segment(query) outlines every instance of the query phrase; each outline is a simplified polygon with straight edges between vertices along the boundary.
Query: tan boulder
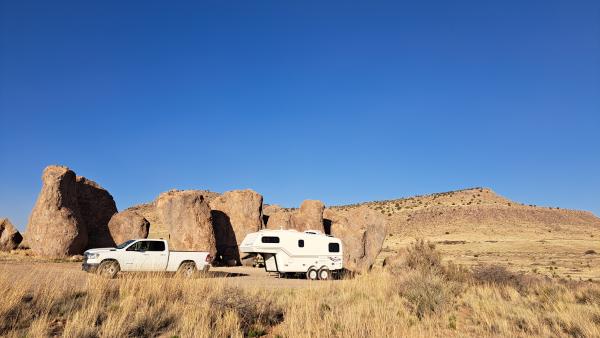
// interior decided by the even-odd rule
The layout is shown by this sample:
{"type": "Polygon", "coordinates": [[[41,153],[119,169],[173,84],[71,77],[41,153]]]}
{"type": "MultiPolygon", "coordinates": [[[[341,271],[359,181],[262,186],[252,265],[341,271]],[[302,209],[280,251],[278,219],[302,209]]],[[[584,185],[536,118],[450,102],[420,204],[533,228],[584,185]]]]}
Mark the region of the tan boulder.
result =
{"type": "Polygon", "coordinates": [[[341,239],[343,243],[344,264],[344,268],[350,271],[357,273],[365,272],[371,269],[382,248],[384,240],[387,234],[387,230],[386,219],[382,214],[364,206],[347,211],[343,211],[328,209],[324,212],[325,223],[330,225],[330,234],[341,239]]]}
{"type": "Polygon", "coordinates": [[[21,242],[23,238],[20,233],[12,224],[7,218],[2,218],[4,219],[0,219],[0,251],[9,251],[17,248],[21,242]]]}
{"type": "Polygon", "coordinates": [[[290,221],[290,228],[295,229],[299,231],[312,230],[318,230],[323,231],[323,219],[324,205],[321,201],[315,200],[305,200],[301,205],[299,209],[294,212],[291,216],[290,221]]]}
{"type": "Polygon", "coordinates": [[[208,251],[214,257],[216,253],[216,243],[212,224],[211,211],[201,191],[188,190],[182,191],[175,190],[160,194],[155,204],[162,223],[168,228],[170,248],[174,250],[208,251]]]}
{"type": "Polygon", "coordinates": [[[292,213],[283,209],[275,212],[270,215],[267,222],[266,227],[268,229],[278,230],[279,229],[290,229],[290,221],[292,213]]]}
{"type": "Polygon", "coordinates": [[[82,224],[87,228],[88,240],[87,248],[111,247],[115,245],[108,228],[108,224],[112,216],[117,213],[117,208],[114,200],[111,194],[97,183],[82,176],[77,176],[76,180],[77,184],[77,197],[80,215],[82,224]]]}
{"type": "Polygon", "coordinates": [[[259,231],[263,226],[263,219],[262,208],[263,196],[254,191],[250,190],[236,190],[226,192],[210,201],[210,205],[217,247],[217,257],[224,263],[228,265],[237,265],[242,264],[238,247],[241,243],[247,234],[259,231]]]}
{"type": "Polygon", "coordinates": [[[52,257],[63,257],[69,255],[81,254],[86,248],[88,239],[87,230],[81,219],[77,194],[76,174],[65,166],[49,166],[44,171],[42,177],[42,188],[29,219],[27,230],[27,239],[32,250],[35,254],[52,257]]]}
{"type": "Polygon", "coordinates": [[[131,239],[147,238],[148,236],[150,224],[145,218],[135,211],[129,210],[125,210],[112,216],[108,224],[110,235],[114,243],[119,244],[131,239]]]}

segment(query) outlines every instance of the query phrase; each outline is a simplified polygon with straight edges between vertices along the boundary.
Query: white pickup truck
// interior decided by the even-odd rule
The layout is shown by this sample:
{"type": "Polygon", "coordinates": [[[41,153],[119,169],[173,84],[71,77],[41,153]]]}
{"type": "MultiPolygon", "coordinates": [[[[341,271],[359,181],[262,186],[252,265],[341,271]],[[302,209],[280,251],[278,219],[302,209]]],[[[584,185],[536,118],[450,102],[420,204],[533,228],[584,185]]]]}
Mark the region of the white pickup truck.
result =
{"type": "Polygon", "coordinates": [[[169,251],[168,244],[166,240],[150,239],[137,239],[135,240],[129,240],[113,248],[102,248],[92,249],[85,251],[82,267],[83,270],[89,272],[97,272],[102,275],[109,278],[114,278],[119,271],[128,272],[176,272],[188,277],[193,275],[197,271],[208,271],[212,258],[208,252],[180,251],[169,251]]]}

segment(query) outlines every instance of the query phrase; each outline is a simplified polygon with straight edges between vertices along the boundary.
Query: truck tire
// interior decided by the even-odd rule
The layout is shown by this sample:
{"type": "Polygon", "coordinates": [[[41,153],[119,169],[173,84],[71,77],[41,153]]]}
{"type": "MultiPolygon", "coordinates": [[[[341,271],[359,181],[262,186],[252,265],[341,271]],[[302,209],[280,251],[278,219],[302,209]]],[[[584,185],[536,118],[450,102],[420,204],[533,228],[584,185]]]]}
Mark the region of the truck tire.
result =
{"type": "Polygon", "coordinates": [[[319,275],[317,270],[313,267],[312,267],[307,271],[306,276],[308,280],[317,280],[319,275]]]}
{"type": "Polygon", "coordinates": [[[331,279],[331,271],[326,267],[324,266],[320,268],[318,272],[318,276],[319,280],[327,280],[331,279]]]}
{"type": "Polygon", "coordinates": [[[189,278],[193,277],[196,272],[196,266],[194,262],[183,262],[180,266],[177,271],[177,274],[183,277],[189,278]]]}
{"type": "Polygon", "coordinates": [[[98,274],[104,277],[111,279],[115,278],[119,271],[120,271],[120,268],[119,263],[113,260],[108,260],[110,261],[104,261],[99,265],[98,270],[98,274]]]}

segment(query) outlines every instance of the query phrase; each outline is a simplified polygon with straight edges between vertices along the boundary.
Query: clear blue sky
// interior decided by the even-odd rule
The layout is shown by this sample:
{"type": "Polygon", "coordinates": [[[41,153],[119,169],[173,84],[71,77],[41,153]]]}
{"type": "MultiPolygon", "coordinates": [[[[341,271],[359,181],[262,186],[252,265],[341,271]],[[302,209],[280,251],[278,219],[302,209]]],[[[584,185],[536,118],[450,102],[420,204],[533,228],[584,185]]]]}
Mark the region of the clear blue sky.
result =
{"type": "Polygon", "coordinates": [[[172,188],[223,191],[249,187],[263,194],[266,202],[296,207],[303,199],[314,198],[333,204],[393,198],[484,185],[512,199],[527,203],[590,210],[600,216],[600,1],[449,1],[408,3],[368,1],[361,2],[217,1],[204,2],[126,1],[0,1],[0,213],[23,229],[41,186],[41,171],[48,164],[64,164],[110,190],[120,209],[153,199],[161,192],[172,188]]]}

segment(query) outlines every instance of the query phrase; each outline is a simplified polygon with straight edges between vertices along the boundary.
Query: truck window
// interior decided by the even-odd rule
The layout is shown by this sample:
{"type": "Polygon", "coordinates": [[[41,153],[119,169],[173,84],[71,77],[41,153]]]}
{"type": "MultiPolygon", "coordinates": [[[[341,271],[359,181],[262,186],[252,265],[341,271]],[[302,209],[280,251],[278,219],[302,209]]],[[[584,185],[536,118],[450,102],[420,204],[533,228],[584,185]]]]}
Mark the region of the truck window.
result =
{"type": "Polygon", "coordinates": [[[261,239],[262,243],[279,243],[280,241],[279,237],[273,236],[263,236],[261,239]]]}
{"type": "Polygon", "coordinates": [[[340,250],[340,248],[339,243],[329,243],[329,252],[339,252],[340,250]]]}
{"type": "Polygon", "coordinates": [[[304,247],[304,240],[300,239],[302,240],[298,240],[298,246],[300,247],[304,247]]]}
{"type": "Polygon", "coordinates": [[[139,241],[127,248],[127,251],[148,251],[149,247],[149,241],[139,241]]]}
{"type": "Polygon", "coordinates": [[[148,251],[163,251],[165,250],[165,246],[164,242],[160,241],[150,241],[148,251]]]}

